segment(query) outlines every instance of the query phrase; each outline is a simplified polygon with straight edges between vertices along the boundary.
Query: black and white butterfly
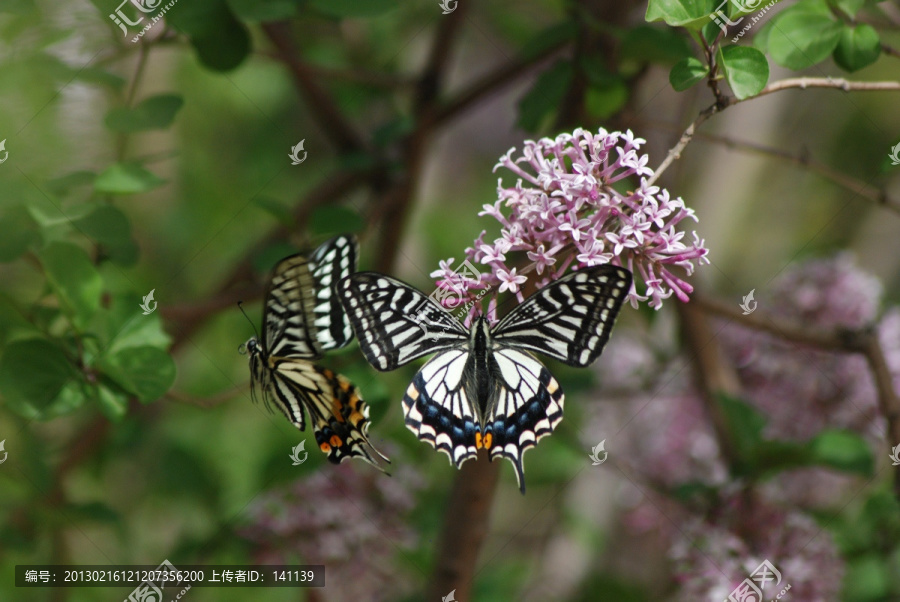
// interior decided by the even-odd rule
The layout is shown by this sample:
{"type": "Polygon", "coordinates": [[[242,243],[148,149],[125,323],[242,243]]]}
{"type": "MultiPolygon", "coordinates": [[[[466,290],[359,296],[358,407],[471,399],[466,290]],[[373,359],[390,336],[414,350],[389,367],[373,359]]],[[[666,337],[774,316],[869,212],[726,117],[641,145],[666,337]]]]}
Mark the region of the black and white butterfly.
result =
{"type": "Polygon", "coordinates": [[[344,235],[328,240],[308,258],[300,253],[283,259],[275,267],[265,299],[262,340],[252,337],[244,346],[249,355],[251,374],[251,398],[258,400],[257,388],[261,389],[267,408],[275,404],[300,431],[305,430],[305,411],[309,412],[318,446],[333,464],[350,457],[360,457],[378,467],[370,453],[369,448],[386,461],[390,461],[372,446],[367,437],[369,408],[354,385],[343,376],[313,363],[326,351],[344,346],[353,339],[353,331],[334,292],[334,283],[353,272],[357,266],[358,247],[355,237],[344,235]]]}
{"type": "Polygon", "coordinates": [[[559,384],[532,352],[542,353],[572,366],[583,367],[595,361],[601,353],[633,279],[628,269],[606,265],[581,269],[545,287],[516,307],[492,329],[485,317],[476,317],[469,331],[438,304],[413,287],[382,274],[367,272],[353,274],[338,282],[337,290],[369,363],[378,370],[389,371],[425,355],[437,353],[418,371],[403,398],[406,425],[416,436],[446,454],[457,467],[484,448],[492,461],[497,455],[509,459],[515,468],[520,490],[525,491],[522,459],[524,452],[553,431],[562,418],[564,397],[559,384]],[[428,323],[428,333],[423,333],[421,323],[428,323]]]}

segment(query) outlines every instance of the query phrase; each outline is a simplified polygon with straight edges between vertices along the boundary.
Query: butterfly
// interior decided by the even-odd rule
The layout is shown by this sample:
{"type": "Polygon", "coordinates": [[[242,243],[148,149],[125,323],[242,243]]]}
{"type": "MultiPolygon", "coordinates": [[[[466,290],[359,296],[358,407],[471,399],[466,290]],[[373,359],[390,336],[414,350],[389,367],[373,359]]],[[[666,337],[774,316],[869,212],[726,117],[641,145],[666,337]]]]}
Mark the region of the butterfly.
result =
{"type": "Polygon", "coordinates": [[[358,246],[354,236],[341,235],[324,243],[308,258],[301,254],[286,257],[275,266],[265,299],[262,338],[251,337],[243,347],[249,355],[251,375],[251,396],[255,403],[260,389],[267,408],[275,404],[300,431],[306,430],[305,411],[309,413],[318,446],[331,462],[337,464],[349,457],[359,457],[379,468],[368,448],[389,463],[389,459],[373,447],[367,437],[369,409],[355,386],[343,376],[313,363],[326,351],[344,346],[353,339],[353,331],[334,293],[334,283],[353,272],[357,266],[358,246]]]}
{"type": "Polygon", "coordinates": [[[505,457],[513,464],[521,493],[525,493],[523,454],[541,438],[551,433],[562,419],[564,396],[559,383],[531,352],[538,352],[577,368],[587,366],[597,359],[608,339],[616,317],[631,286],[632,272],[618,266],[606,265],[580,269],[543,288],[525,300],[492,328],[484,316],[476,317],[468,330],[432,299],[403,282],[375,272],[354,273],[338,282],[337,291],[367,360],[376,370],[389,371],[426,355],[435,354],[415,375],[402,400],[407,427],[420,439],[445,453],[457,467],[485,448],[490,458],[505,457]],[[427,335],[420,324],[427,323],[427,335]]]}

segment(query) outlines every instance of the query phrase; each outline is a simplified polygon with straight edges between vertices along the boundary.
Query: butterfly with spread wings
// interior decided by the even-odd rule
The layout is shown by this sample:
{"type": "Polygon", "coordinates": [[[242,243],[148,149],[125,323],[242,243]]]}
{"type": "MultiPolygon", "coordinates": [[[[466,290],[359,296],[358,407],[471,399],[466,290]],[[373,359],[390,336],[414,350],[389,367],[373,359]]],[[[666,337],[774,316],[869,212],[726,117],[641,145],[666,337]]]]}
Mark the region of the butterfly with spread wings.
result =
{"type": "Polygon", "coordinates": [[[413,287],[373,271],[353,274],[339,281],[336,289],[369,364],[380,371],[389,371],[423,356],[437,354],[417,372],[403,399],[406,426],[420,439],[447,454],[457,468],[484,448],[492,459],[505,456],[514,465],[520,490],[524,493],[523,453],[553,431],[562,418],[564,397],[560,385],[532,352],[538,352],[576,367],[588,366],[600,356],[633,279],[630,270],[605,264],[581,269],[543,288],[515,308],[492,329],[484,316],[477,317],[468,331],[442,307],[413,287]],[[428,334],[423,333],[421,322],[428,324],[428,334]]]}
{"type": "Polygon", "coordinates": [[[300,254],[284,258],[275,267],[265,300],[262,339],[250,338],[244,346],[249,355],[251,374],[251,396],[255,402],[260,388],[267,408],[275,404],[300,431],[305,430],[305,409],[310,415],[317,443],[330,462],[337,464],[350,457],[359,457],[379,468],[369,451],[369,447],[388,463],[389,459],[373,447],[367,438],[369,408],[354,385],[343,376],[313,363],[326,351],[344,346],[353,339],[353,331],[334,293],[334,283],[354,271],[357,265],[358,247],[355,237],[343,235],[327,241],[308,258],[300,254]]]}

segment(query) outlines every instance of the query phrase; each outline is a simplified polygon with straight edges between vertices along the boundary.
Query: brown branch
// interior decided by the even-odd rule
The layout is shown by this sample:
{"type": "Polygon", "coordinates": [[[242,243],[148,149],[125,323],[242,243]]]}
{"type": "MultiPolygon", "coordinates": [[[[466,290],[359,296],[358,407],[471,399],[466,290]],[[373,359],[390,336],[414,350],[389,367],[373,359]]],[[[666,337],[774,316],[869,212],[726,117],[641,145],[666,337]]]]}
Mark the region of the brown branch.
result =
{"type": "Polygon", "coordinates": [[[285,21],[263,23],[262,29],[273,44],[278,54],[291,73],[298,89],[308,105],[316,121],[321,124],[323,133],[330,139],[341,153],[360,152],[364,147],[362,139],[351,125],[338,110],[338,105],[328,92],[315,80],[315,72],[302,60],[292,34],[290,23],[285,21]]]}
{"type": "Polygon", "coordinates": [[[842,90],[846,92],[853,91],[900,91],[900,82],[890,81],[868,82],[851,81],[841,78],[820,78],[802,77],[780,80],[768,85],[756,95],[743,99],[738,99],[734,97],[726,97],[718,101],[713,105],[703,110],[694,121],[690,124],[674,147],[668,152],[667,156],[649,179],[650,184],[654,184],[666,169],[680,157],[683,150],[693,138],[698,127],[712,116],[730,106],[751,100],[776,92],[789,89],[826,88],[842,90]]]}
{"type": "MultiPolygon", "coordinates": [[[[693,137],[699,141],[709,141],[735,150],[752,152],[764,156],[775,157],[786,161],[815,173],[851,192],[870,200],[900,215],[900,199],[893,199],[886,189],[872,186],[861,180],[833,169],[826,165],[814,160],[806,153],[795,154],[787,151],[750,142],[735,140],[727,137],[710,134],[695,132],[693,137]]],[[[648,120],[643,123],[672,130],[671,124],[652,120],[648,120]]]]}
{"type": "Polygon", "coordinates": [[[475,567],[480,549],[489,530],[489,519],[499,474],[500,462],[489,462],[486,454],[483,450],[477,459],[463,464],[455,478],[445,510],[444,522],[437,546],[437,558],[434,571],[427,589],[426,600],[439,600],[455,589],[455,598],[461,602],[468,602],[471,598],[475,567]]]}
{"type": "Polygon", "coordinates": [[[738,459],[730,427],[718,399],[719,393],[735,396],[740,392],[737,376],[722,360],[723,355],[716,341],[716,336],[704,314],[692,303],[676,303],[681,326],[682,337],[688,350],[694,370],[695,378],[706,411],[710,419],[723,458],[729,466],[734,466],[738,459]]]}
{"type": "MultiPolygon", "coordinates": [[[[765,316],[761,311],[745,315],[733,305],[695,293],[692,298],[692,302],[712,313],[728,318],[742,326],[769,333],[779,338],[829,351],[861,354],[866,358],[876,385],[879,409],[887,422],[887,438],[892,444],[900,443],[900,397],[894,385],[892,376],[875,329],[820,331],[805,328],[781,319],[765,316]]],[[[896,494],[900,499],[900,471],[897,472],[894,484],[896,494]]]]}

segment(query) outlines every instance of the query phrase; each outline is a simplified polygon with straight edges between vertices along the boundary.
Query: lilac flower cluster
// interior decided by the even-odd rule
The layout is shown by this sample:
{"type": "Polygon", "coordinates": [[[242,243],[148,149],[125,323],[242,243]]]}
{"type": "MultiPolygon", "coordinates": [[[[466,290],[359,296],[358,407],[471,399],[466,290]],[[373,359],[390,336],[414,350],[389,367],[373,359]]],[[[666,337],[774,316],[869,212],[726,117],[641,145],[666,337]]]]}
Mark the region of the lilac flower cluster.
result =
{"type": "Polygon", "coordinates": [[[399,579],[390,558],[399,549],[413,547],[417,542],[404,516],[416,505],[415,493],[424,486],[421,477],[408,468],[399,467],[390,480],[364,475],[345,464],[312,474],[284,488],[270,491],[259,497],[249,510],[249,525],[242,530],[243,536],[256,544],[256,561],[261,564],[292,564],[298,559],[305,564],[326,564],[329,572],[328,590],[332,599],[351,600],[396,600],[406,594],[402,582],[414,579],[399,579]]]}
{"type": "MultiPolygon", "coordinates": [[[[513,158],[515,147],[501,158],[495,169],[503,167],[519,177],[515,185],[505,188],[501,178],[498,184],[498,200],[478,214],[496,219],[501,225],[500,236],[490,244],[485,242],[486,230],[466,252],[466,258],[489,268],[475,277],[454,271],[451,259],[440,262],[440,269],[432,273],[439,288],[451,289],[473,300],[478,291],[491,287],[495,294],[510,291],[523,301],[522,288],[532,270],[540,277],[535,286],[541,287],[562,276],[572,266],[590,266],[610,263],[628,268],[647,285],[641,294],[634,283],[628,297],[635,308],[640,300],[657,309],[673,294],[685,302],[693,288],[669,270],[676,266],[689,276],[694,272],[694,260],[709,263],[704,242],[694,233],[690,245],[683,240],[685,233],[676,231],[676,226],[686,218],[697,219],[681,198],[672,199],[667,191],[648,184],[645,176],[652,176],[648,155],[637,154],[644,141],[628,132],[608,132],[601,128],[596,135],[578,128],[572,133],[525,143],[521,156],[513,158]],[[511,253],[523,253],[531,265],[522,269],[512,266],[511,253]],[[626,187],[627,178],[641,178],[633,190],[626,187]]],[[[495,320],[493,303],[487,317],[495,320]]]]}

